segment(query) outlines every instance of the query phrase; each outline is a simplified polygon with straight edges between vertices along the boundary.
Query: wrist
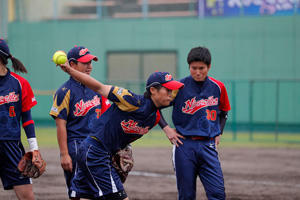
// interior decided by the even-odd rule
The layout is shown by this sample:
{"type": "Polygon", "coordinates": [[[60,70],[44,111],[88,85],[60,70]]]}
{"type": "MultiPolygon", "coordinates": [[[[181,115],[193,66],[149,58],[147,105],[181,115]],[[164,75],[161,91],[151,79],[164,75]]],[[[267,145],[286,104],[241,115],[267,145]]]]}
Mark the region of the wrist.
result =
{"type": "Polygon", "coordinates": [[[34,138],[29,138],[27,139],[29,146],[29,151],[33,152],[34,150],[38,150],[38,147],[37,140],[34,136],[34,138]]]}
{"type": "Polygon", "coordinates": [[[70,154],[67,152],[61,152],[60,155],[61,157],[68,156],[70,154]]]}
{"type": "Polygon", "coordinates": [[[170,129],[172,128],[168,125],[166,125],[163,129],[162,127],[163,131],[168,131],[166,130],[170,129]]]}

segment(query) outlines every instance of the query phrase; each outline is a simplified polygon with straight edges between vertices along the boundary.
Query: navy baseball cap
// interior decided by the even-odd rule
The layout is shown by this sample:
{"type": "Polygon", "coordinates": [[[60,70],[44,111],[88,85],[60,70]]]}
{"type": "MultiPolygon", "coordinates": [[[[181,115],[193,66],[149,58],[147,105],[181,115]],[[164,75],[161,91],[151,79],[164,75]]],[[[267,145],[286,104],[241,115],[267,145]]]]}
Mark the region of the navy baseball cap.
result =
{"type": "Polygon", "coordinates": [[[181,88],[185,85],[184,84],[180,82],[173,79],[172,75],[167,72],[155,72],[151,74],[148,79],[147,82],[146,88],[148,89],[149,88],[157,85],[161,85],[166,88],[172,90],[176,90],[181,88]]]}
{"type": "Polygon", "coordinates": [[[10,57],[10,51],[8,46],[6,42],[4,41],[6,40],[0,39],[0,53],[6,57],[8,57],[6,58],[10,57]]]}
{"type": "Polygon", "coordinates": [[[90,53],[88,49],[82,46],[75,46],[68,52],[67,57],[69,62],[73,60],[75,60],[79,62],[86,63],[92,61],[90,60],[98,61],[98,58],[90,53]]]}

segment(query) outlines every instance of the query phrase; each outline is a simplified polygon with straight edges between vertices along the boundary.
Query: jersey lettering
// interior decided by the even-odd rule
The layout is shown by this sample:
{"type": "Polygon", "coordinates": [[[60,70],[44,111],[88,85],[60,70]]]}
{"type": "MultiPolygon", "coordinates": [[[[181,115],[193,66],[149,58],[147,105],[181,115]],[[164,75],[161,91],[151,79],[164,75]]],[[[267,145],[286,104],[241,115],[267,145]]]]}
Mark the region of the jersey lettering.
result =
{"type": "Polygon", "coordinates": [[[0,96],[0,105],[7,104],[5,103],[18,102],[19,100],[19,94],[15,94],[15,92],[10,92],[8,95],[4,96],[0,96]]]}
{"type": "Polygon", "coordinates": [[[182,108],[182,112],[187,114],[191,114],[192,115],[199,110],[205,107],[211,106],[218,105],[218,98],[213,98],[215,97],[211,96],[207,98],[209,99],[202,99],[198,101],[196,99],[196,97],[195,97],[184,102],[185,104],[184,108],[183,106],[182,108]]]}
{"type": "Polygon", "coordinates": [[[144,128],[145,127],[140,127],[138,126],[138,122],[133,121],[135,120],[129,120],[127,123],[124,119],[121,123],[121,126],[122,128],[125,133],[129,133],[130,135],[130,133],[143,135],[147,133],[148,133],[149,129],[149,126],[148,126],[144,128]]]}
{"type": "Polygon", "coordinates": [[[81,98],[80,102],[76,103],[75,106],[75,111],[73,112],[75,116],[85,116],[92,108],[97,106],[100,105],[100,99],[99,97],[95,95],[93,99],[91,100],[86,101],[88,102],[84,102],[81,98]]]}

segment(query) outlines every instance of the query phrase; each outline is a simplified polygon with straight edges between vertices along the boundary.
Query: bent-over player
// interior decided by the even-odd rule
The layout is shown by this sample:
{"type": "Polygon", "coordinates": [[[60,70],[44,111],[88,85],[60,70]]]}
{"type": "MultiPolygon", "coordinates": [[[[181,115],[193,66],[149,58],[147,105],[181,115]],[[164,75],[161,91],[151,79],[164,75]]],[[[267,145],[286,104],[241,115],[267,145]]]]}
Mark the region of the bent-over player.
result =
{"type": "Polygon", "coordinates": [[[147,81],[146,91],[145,95],[138,95],[126,89],[115,86],[106,85],[85,74],[78,72],[66,64],[60,66],[63,70],[71,75],[71,76],[96,92],[114,102],[110,108],[104,113],[96,124],[95,131],[86,138],[81,144],[77,158],[78,164],[78,171],[72,180],[71,193],[72,197],[95,199],[101,197],[105,199],[123,200],[128,198],[116,169],[112,167],[111,158],[117,151],[146,134],[152,128],[158,123],[160,116],[158,108],[168,106],[173,99],[172,90],[177,90],[181,88],[183,84],[174,80],[170,74],[165,72],[156,72],[150,75],[147,81]]]}
{"type": "MultiPolygon", "coordinates": [[[[53,103],[50,114],[55,120],[57,129],[57,138],[60,150],[61,165],[63,169],[68,190],[68,194],[70,198],[70,191],[71,181],[75,174],[77,166],[76,157],[80,143],[93,131],[94,126],[101,116],[107,109],[110,105],[109,101],[104,97],[83,85],[75,78],[70,77],[56,92],[53,99],[53,103]]],[[[92,61],[96,61],[99,59],[90,53],[88,49],[82,46],[75,46],[74,48],[70,49],[67,55],[69,65],[72,68],[88,75],[92,72],[92,61]]]]}
{"type": "Polygon", "coordinates": [[[199,176],[206,192],[208,200],[225,199],[225,192],[224,181],[221,166],[218,157],[217,147],[227,118],[227,113],[230,109],[230,106],[226,89],[223,83],[211,77],[207,76],[211,66],[211,55],[208,49],[204,47],[195,47],[189,53],[187,59],[189,65],[190,75],[180,80],[186,86],[180,90],[172,103],[173,107],[172,119],[176,130],[170,128],[162,117],[159,123],[163,129],[173,146],[173,162],[176,174],[178,194],[178,199],[183,200],[194,200],[196,197],[196,178],[199,176]]]}
{"type": "Polygon", "coordinates": [[[0,39],[0,176],[5,190],[15,189],[14,190],[18,199],[25,200],[33,200],[34,196],[31,178],[24,176],[18,169],[18,165],[25,152],[24,148],[21,142],[21,134],[20,121],[26,134],[29,145],[29,149],[31,153],[33,163],[36,162],[45,164],[39,152],[35,131],[34,122],[31,115],[31,108],[37,104],[37,103],[30,85],[27,80],[13,72],[7,67],[9,58],[11,60],[13,69],[17,72],[27,73],[27,71],[23,64],[17,59],[11,55],[8,45],[3,39],[0,39]]]}

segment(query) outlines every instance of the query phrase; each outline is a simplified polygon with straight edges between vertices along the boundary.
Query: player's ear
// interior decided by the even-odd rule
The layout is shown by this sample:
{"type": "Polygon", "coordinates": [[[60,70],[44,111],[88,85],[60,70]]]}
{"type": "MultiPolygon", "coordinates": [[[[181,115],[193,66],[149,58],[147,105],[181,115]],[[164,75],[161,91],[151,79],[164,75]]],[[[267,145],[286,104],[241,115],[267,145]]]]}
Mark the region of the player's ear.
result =
{"type": "Polygon", "coordinates": [[[211,66],[211,64],[208,65],[208,70],[210,70],[211,66]]]}
{"type": "Polygon", "coordinates": [[[150,90],[150,95],[154,94],[157,90],[158,89],[154,87],[150,87],[149,92],[150,90]]]}
{"type": "Polygon", "coordinates": [[[70,67],[74,68],[76,65],[76,63],[72,61],[70,62],[69,63],[70,67]]]}

